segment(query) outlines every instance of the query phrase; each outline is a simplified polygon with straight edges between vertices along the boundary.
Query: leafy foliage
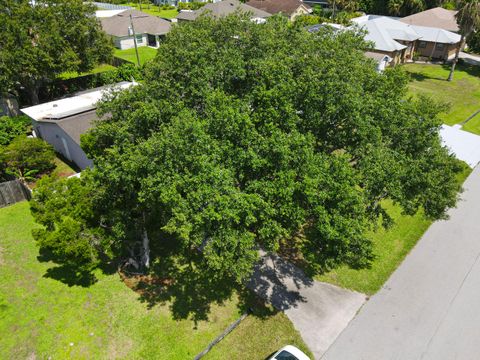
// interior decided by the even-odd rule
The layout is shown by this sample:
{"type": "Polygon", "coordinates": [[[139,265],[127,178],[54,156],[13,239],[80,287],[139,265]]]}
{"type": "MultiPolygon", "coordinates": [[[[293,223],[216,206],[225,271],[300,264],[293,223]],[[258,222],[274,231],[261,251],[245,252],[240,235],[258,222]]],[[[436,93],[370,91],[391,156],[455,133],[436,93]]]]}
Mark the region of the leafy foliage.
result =
{"type": "Polygon", "coordinates": [[[238,14],[217,20],[207,17],[176,27],[161,45],[160,55],[145,67],[145,82],[131,90],[112,96],[100,109],[112,117],[99,123],[82,141],[83,148],[96,165],[89,175],[95,212],[102,215],[88,225],[110,229],[109,252],[134,255],[144,233],[149,232],[153,248],[172,238],[176,245],[174,253],[154,252],[153,262],[161,264],[176,256],[197,261],[193,267],[212,279],[226,278],[239,283],[250,274],[259,247],[276,251],[281,239],[289,238],[300,232],[307,233],[311,251],[333,263],[346,263],[353,266],[367,265],[372,244],[365,234],[380,216],[389,219],[382,206],[382,199],[390,198],[410,214],[423,207],[427,216],[434,218],[444,217],[447,208],[455,205],[458,186],[455,182],[458,164],[441,145],[438,133],[440,125],[437,115],[443,107],[427,98],[410,100],[406,95],[408,78],[402,69],[390,69],[383,74],[376,73],[374,62],[364,56],[365,43],[361,34],[323,29],[313,34],[281,17],[272,17],[266,24],[256,25],[238,14]]]}
{"type": "Polygon", "coordinates": [[[31,206],[31,211],[35,221],[44,226],[44,228],[34,230],[33,235],[42,249],[50,251],[54,255],[60,257],[65,264],[73,263],[77,267],[83,270],[91,269],[98,261],[100,254],[106,254],[103,250],[106,246],[102,243],[107,237],[100,226],[91,226],[95,218],[91,194],[92,190],[84,179],[73,178],[69,179],[59,179],[54,176],[45,176],[37,182],[37,186],[32,195],[31,206]]]}
{"type": "Polygon", "coordinates": [[[106,61],[111,57],[113,48],[105,33],[101,29],[100,25],[94,14],[95,7],[89,3],[84,3],[80,0],[45,0],[35,1],[33,6],[28,0],[2,0],[0,8],[0,22],[3,26],[2,35],[0,39],[0,88],[5,91],[17,91],[23,87],[29,93],[32,103],[38,103],[38,91],[40,86],[56,78],[61,74],[67,71],[85,72],[92,69],[95,65],[106,61]]]}
{"type": "Polygon", "coordinates": [[[14,117],[4,116],[0,116],[0,146],[5,146],[9,144],[17,137],[21,135],[26,135],[27,132],[31,125],[31,120],[26,116],[18,116],[14,117]]]}
{"type": "Polygon", "coordinates": [[[4,164],[5,172],[18,178],[27,180],[33,175],[51,170],[55,167],[54,161],[55,155],[53,147],[42,140],[37,138],[30,138],[23,136],[19,136],[7,146],[3,148],[1,159],[4,164]]]}

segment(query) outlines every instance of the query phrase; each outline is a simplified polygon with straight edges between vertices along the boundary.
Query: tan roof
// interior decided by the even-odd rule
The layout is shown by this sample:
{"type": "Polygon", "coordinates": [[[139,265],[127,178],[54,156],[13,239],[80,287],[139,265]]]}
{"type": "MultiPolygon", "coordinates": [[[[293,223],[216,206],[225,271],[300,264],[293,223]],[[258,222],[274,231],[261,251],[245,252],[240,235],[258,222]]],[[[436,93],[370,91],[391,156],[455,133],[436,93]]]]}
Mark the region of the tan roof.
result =
{"type": "Polygon", "coordinates": [[[459,28],[455,16],[458,11],[451,10],[447,10],[440,7],[435,8],[431,9],[399,19],[403,22],[411,25],[415,25],[429,27],[433,27],[455,32],[459,32],[459,28]]]}
{"type": "Polygon", "coordinates": [[[311,8],[300,0],[249,0],[246,4],[258,9],[265,11],[272,14],[280,13],[291,16],[300,6],[304,6],[307,10],[311,8]]]}
{"type": "Polygon", "coordinates": [[[271,14],[267,12],[253,7],[243,3],[237,0],[224,0],[219,2],[213,3],[209,3],[201,8],[197,10],[193,11],[183,11],[178,14],[177,19],[182,20],[195,20],[199,16],[204,13],[208,13],[215,17],[222,17],[238,11],[250,13],[252,14],[252,18],[265,18],[271,16],[271,14]]]}
{"type": "Polygon", "coordinates": [[[103,29],[107,34],[119,37],[129,36],[130,19],[130,15],[132,15],[133,23],[136,34],[142,34],[163,35],[169,32],[172,24],[168,21],[136,10],[126,10],[111,17],[99,18],[103,29]]]}

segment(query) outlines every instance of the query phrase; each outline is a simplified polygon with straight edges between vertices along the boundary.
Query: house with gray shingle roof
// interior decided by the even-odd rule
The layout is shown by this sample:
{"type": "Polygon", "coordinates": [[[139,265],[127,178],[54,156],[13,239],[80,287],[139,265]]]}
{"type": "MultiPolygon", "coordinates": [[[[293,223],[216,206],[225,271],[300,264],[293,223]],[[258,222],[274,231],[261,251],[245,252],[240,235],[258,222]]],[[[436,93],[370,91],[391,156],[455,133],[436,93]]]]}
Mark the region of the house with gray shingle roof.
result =
{"type": "Polygon", "coordinates": [[[266,18],[271,16],[271,14],[267,12],[248,5],[236,0],[225,0],[214,3],[209,3],[198,10],[190,11],[181,11],[177,16],[177,21],[192,21],[203,15],[208,16],[212,16],[217,18],[226,16],[237,12],[250,13],[252,21],[261,22],[266,18]]]}
{"type": "Polygon", "coordinates": [[[158,47],[162,39],[171,29],[171,23],[164,19],[141,12],[137,10],[126,10],[118,12],[112,12],[113,16],[103,16],[99,17],[100,22],[104,31],[113,38],[115,47],[119,49],[126,49],[133,48],[134,44],[132,24],[136,34],[137,46],[143,46],[158,47]]]}

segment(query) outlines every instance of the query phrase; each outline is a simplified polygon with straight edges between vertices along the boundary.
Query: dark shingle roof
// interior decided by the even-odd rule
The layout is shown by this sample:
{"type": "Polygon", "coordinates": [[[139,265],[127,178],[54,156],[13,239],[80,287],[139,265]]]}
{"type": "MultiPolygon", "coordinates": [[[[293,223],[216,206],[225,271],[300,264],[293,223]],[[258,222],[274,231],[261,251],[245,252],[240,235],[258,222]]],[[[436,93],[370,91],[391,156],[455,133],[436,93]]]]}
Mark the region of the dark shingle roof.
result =
{"type": "Polygon", "coordinates": [[[134,27],[137,34],[142,34],[146,33],[154,35],[163,35],[169,32],[172,24],[168,21],[136,10],[127,10],[111,17],[101,18],[100,20],[103,30],[110,35],[120,37],[129,36],[130,19],[130,15],[132,15],[134,27]]]}
{"type": "Polygon", "coordinates": [[[235,12],[236,11],[247,12],[252,14],[252,18],[265,18],[271,16],[271,14],[265,11],[261,10],[240,2],[237,0],[224,0],[219,2],[213,3],[209,3],[201,8],[197,10],[193,11],[183,11],[178,14],[177,19],[182,20],[194,20],[202,14],[207,13],[215,17],[221,17],[226,16],[235,12]]]}
{"type": "Polygon", "coordinates": [[[304,4],[302,0],[249,0],[246,4],[256,8],[267,12],[272,14],[281,13],[289,16],[293,14],[302,4],[305,8],[310,9],[308,5],[304,4]]]}

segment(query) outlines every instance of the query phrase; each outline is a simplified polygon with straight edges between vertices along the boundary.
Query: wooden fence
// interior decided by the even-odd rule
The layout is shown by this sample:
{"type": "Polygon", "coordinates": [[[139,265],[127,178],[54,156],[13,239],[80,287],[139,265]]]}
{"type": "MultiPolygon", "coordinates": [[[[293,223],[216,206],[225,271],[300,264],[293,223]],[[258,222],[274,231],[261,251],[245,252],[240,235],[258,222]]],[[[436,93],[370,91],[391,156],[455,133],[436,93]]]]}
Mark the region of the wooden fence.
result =
{"type": "Polygon", "coordinates": [[[18,180],[14,180],[0,183],[0,208],[13,204],[17,202],[30,199],[30,190],[18,180]]]}

